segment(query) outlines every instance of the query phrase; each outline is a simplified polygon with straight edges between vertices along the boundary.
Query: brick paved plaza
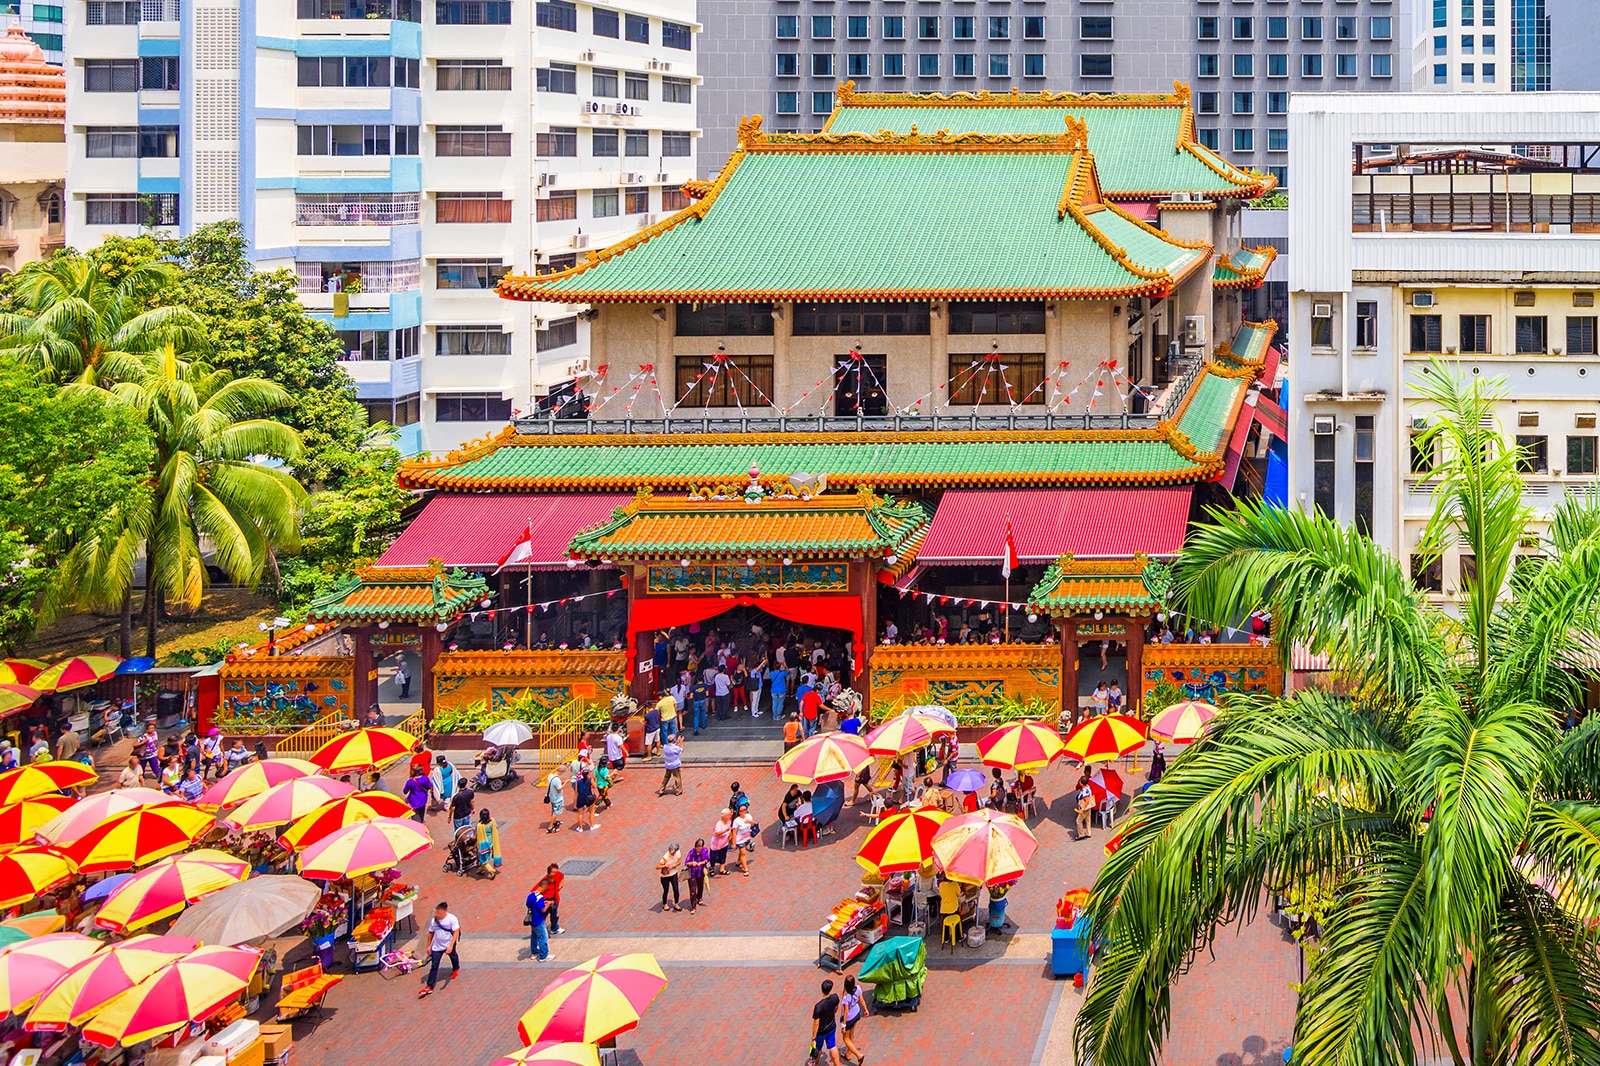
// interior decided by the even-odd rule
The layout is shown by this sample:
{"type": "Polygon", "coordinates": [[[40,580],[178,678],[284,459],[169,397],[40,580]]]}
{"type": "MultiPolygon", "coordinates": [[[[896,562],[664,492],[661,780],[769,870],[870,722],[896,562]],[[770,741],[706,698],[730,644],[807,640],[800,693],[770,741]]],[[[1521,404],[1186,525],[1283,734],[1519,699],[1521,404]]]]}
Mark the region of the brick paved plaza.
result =
{"type": "MultiPolygon", "coordinates": [[[[594,833],[544,833],[548,809],[527,782],[485,799],[503,828],[505,866],[495,881],[444,874],[438,849],[403,865],[403,879],[420,884],[419,916],[444,899],[463,922],[463,976],[419,1003],[417,977],[355,976],[334,989],[325,1021],[298,1024],[294,1066],[341,1066],[360,1059],[396,1064],[482,1066],[519,1046],[515,1020],[556,972],[602,952],[647,951],[657,955],[670,982],[637,1030],[619,1038],[620,1062],[664,1066],[706,1062],[797,1064],[802,1063],[822,971],[815,966],[816,931],[833,903],[857,889],[860,871],[852,857],[867,829],[855,808],[846,808],[835,835],[804,849],[780,850],[772,814],[782,790],[768,766],[692,766],[685,770],[685,796],[655,797],[660,771],[630,769],[594,833]],[[733,779],[741,781],[763,823],[763,842],[749,875],[712,879],[700,913],[662,911],[653,866],[665,844],[708,834],[733,779]],[[568,877],[560,910],[567,935],[551,938],[551,961],[528,962],[522,899],[548,862],[587,858],[603,863],[592,876],[568,877]]],[[[930,972],[920,1012],[874,1014],[861,1023],[861,1043],[874,1063],[1071,1063],[1070,1032],[1083,993],[1049,975],[1047,960],[1054,902],[1064,887],[1088,886],[1103,860],[1104,832],[1076,843],[1065,825],[1071,767],[1042,774],[1041,791],[1051,806],[1031,822],[1041,844],[1032,867],[1010,898],[1007,914],[1018,931],[979,950],[929,946],[930,972]]],[[[1242,1066],[1279,1061],[1291,1031],[1299,953],[1284,931],[1263,919],[1236,936],[1230,931],[1176,990],[1167,1061],[1178,1066],[1242,1066]]],[[[443,815],[428,820],[436,841],[449,829],[443,815]]]]}

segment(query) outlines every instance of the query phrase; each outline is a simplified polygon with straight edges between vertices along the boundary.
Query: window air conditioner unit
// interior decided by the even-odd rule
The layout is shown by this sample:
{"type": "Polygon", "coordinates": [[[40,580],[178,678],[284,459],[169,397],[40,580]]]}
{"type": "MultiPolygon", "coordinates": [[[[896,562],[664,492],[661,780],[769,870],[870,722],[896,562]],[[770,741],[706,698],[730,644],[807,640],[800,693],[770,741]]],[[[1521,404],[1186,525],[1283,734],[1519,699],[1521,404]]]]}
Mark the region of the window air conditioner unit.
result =
{"type": "Polygon", "coordinates": [[[574,235],[571,240],[571,247],[575,249],[583,249],[588,247],[589,243],[589,235],[580,233],[574,235]]]}
{"type": "Polygon", "coordinates": [[[1434,306],[1434,293],[1430,291],[1419,291],[1413,293],[1411,303],[1413,307],[1422,308],[1430,308],[1434,306]]]}
{"type": "Polygon", "coordinates": [[[624,172],[621,176],[621,183],[625,185],[636,185],[644,182],[644,175],[636,172],[624,172]]]}
{"type": "Polygon", "coordinates": [[[648,63],[648,69],[653,70],[659,70],[663,69],[661,61],[652,58],[648,63]]]}
{"type": "Polygon", "coordinates": [[[580,53],[580,61],[585,62],[593,62],[596,57],[596,53],[591,50],[580,53]]]}
{"type": "Polygon", "coordinates": [[[1538,427],[1540,414],[1536,411],[1518,411],[1518,427],[1538,427]]]}
{"type": "Polygon", "coordinates": [[[631,116],[638,117],[641,113],[639,106],[635,103],[623,102],[618,102],[614,107],[615,113],[624,116],[631,116]]]}
{"type": "Polygon", "coordinates": [[[1202,315],[1185,316],[1184,323],[1184,345],[1189,346],[1201,346],[1205,345],[1206,329],[1206,318],[1202,315]]]}
{"type": "Polygon", "coordinates": [[[1331,415],[1315,415],[1313,419],[1313,434],[1319,436],[1335,434],[1335,418],[1331,415]]]}
{"type": "Polygon", "coordinates": [[[1331,302],[1317,302],[1313,304],[1312,318],[1332,318],[1331,302]]]}
{"type": "Polygon", "coordinates": [[[1580,291],[1573,293],[1573,306],[1578,307],[1591,307],[1595,306],[1595,293],[1592,291],[1580,291]]]}
{"type": "Polygon", "coordinates": [[[655,174],[655,183],[660,184],[666,184],[669,180],[668,174],[663,172],[655,174]]]}
{"type": "Polygon", "coordinates": [[[1580,413],[1575,415],[1575,428],[1584,429],[1592,429],[1596,428],[1597,420],[1596,414],[1592,413],[1580,413]]]}

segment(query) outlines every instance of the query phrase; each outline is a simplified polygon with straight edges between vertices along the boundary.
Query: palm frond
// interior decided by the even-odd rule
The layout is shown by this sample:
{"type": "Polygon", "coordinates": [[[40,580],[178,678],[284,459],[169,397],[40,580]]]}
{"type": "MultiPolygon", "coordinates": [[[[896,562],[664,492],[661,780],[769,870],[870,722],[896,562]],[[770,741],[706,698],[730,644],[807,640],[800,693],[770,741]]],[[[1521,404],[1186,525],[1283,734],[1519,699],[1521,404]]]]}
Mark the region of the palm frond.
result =
{"type": "Polygon", "coordinates": [[[1534,881],[1574,918],[1590,924],[1600,921],[1600,805],[1569,800],[1535,801],[1530,812],[1530,827],[1523,868],[1524,875],[1534,881]]]}
{"type": "Polygon", "coordinates": [[[1546,787],[1546,793],[1554,797],[1595,803],[1600,801],[1600,714],[1590,713],[1575,728],[1564,736],[1550,758],[1554,778],[1546,787]]]}
{"type": "Polygon", "coordinates": [[[1564,1066],[1600,1062],[1600,961],[1593,939],[1580,922],[1556,907],[1547,895],[1532,886],[1519,886],[1506,897],[1491,949],[1496,1010],[1507,1038],[1506,1046],[1495,1048],[1500,1062],[1529,1066],[1564,1066]]]}

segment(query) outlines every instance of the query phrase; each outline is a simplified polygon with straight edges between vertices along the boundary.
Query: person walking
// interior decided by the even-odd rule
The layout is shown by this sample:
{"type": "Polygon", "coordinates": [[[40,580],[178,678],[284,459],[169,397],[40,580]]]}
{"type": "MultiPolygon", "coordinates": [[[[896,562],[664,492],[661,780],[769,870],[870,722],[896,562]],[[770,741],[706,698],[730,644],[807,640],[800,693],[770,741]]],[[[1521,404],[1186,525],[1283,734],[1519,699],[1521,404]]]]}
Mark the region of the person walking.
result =
{"type": "Polygon", "coordinates": [[[683,796],[681,764],[683,749],[681,739],[675,736],[667,741],[662,748],[663,766],[664,772],[658,796],[665,796],[669,783],[673,785],[677,796],[683,796]]]}
{"type": "Polygon", "coordinates": [[[710,856],[711,868],[708,876],[724,876],[728,874],[727,863],[728,851],[732,843],[734,831],[733,825],[734,817],[731,808],[726,808],[721,811],[718,821],[714,825],[710,846],[710,856]]]}
{"type": "Polygon", "coordinates": [[[413,765],[402,788],[402,794],[411,810],[411,817],[419,823],[424,822],[426,809],[433,794],[432,786],[430,780],[421,767],[413,765]]]}
{"type": "Polygon", "coordinates": [[[574,827],[574,831],[592,831],[597,825],[593,817],[597,799],[591,772],[584,763],[574,776],[575,808],[577,815],[577,823],[574,827]]]}
{"type": "Polygon", "coordinates": [[[732,679],[726,669],[719,667],[712,680],[712,685],[716,708],[715,712],[718,720],[727,720],[731,714],[732,707],[731,703],[732,679]]]}
{"type": "Polygon", "coordinates": [[[621,782],[626,760],[626,725],[619,723],[608,731],[605,737],[606,757],[611,766],[613,782],[621,782]]]}
{"type": "Polygon", "coordinates": [[[644,716],[643,759],[647,760],[660,751],[661,731],[661,707],[664,702],[675,702],[669,692],[659,701],[646,710],[644,716]]]}
{"type": "Polygon", "coordinates": [[[433,789],[433,801],[429,809],[436,811],[445,809],[453,798],[457,789],[458,777],[454,768],[445,756],[437,755],[435,761],[435,765],[429,776],[433,789]]]}
{"type": "Polygon", "coordinates": [[[564,808],[564,787],[558,768],[551,771],[548,779],[545,800],[550,808],[550,821],[546,833],[552,833],[558,831],[561,825],[561,818],[564,808]]]}
{"type": "Polygon", "coordinates": [[[548,864],[546,873],[535,887],[544,897],[547,904],[546,924],[549,934],[559,935],[565,932],[559,917],[562,887],[565,875],[561,872],[558,863],[552,862],[548,864]]]}
{"type": "Polygon", "coordinates": [[[847,975],[844,979],[844,987],[841,999],[843,1056],[846,1060],[853,1055],[858,1065],[864,1062],[864,1050],[854,1043],[854,1029],[865,1012],[865,1002],[863,993],[854,975],[847,975]]]}
{"type": "Polygon", "coordinates": [[[457,949],[461,930],[459,919],[448,911],[448,902],[441,902],[436,905],[433,917],[428,922],[430,967],[424,988],[419,991],[418,998],[429,996],[434,992],[442,959],[448,954],[452,967],[450,977],[453,981],[460,976],[460,962],[457,949]]]}
{"type": "Polygon", "coordinates": [[[399,698],[403,700],[409,699],[411,678],[404,655],[400,655],[394,675],[394,682],[399,690],[399,698]]]}
{"type": "Polygon", "coordinates": [[[710,862],[710,853],[704,838],[697,838],[686,859],[686,867],[689,885],[689,911],[694,914],[703,902],[706,877],[710,862]]]}
{"type": "Polygon", "coordinates": [[[530,960],[548,961],[548,935],[546,924],[549,907],[546,899],[537,886],[526,897],[527,912],[524,921],[530,928],[529,955],[530,960]]]}
{"type": "Polygon", "coordinates": [[[594,771],[594,784],[597,792],[600,809],[610,809],[612,802],[609,798],[609,791],[613,778],[609,758],[602,756],[594,771]]]}
{"type": "Polygon", "coordinates": [[[1081,783],[1076,795],[1075,806],[1076,821],[1074,839],[1083,839],[1092,836],[1092,827],[1091,820],[1095,805],[1093,793],[1086,778],[1081,783]]]}
{"type": "Polygon", "coordinates": [[[135,755],[129,757],[127,764],[119,774],[116,786],[120,789],[140,787],[143,779],[142,766],[140,759],[135,755]]]}
{"type": "Polygon", "coordinates": [[[476,829],[477,846],[479,858],[479,868],[487,871],[490,881],[495,878],[502,863],[502,858],[498,826],[492,817],[489,810],[486,808],[479,811],[476,829]]]}
{"type": "Polygon", "coordinates": [[[475,803],[475,792],[470,786],[463,784],[452,796],[449,807],[453,831],[458,831],[470,825],[475,803]]]}
{"type": "Polygon", "coordinates": [[[808,1066],[822,1066],[824,1050],[832,1066],[841,1066],[836,1043],[840,997],[833,993],[834,983],[831,979],[821,982],[822,998],[813,1006],[812,1051],[807,1061],[808,1066]]]}
{"type": "Polygon", "coordinates": [[[735,847],[739,869],[744,876],[748,876],[749,855],[754,851],[756,833],[760,830],[754,817],[746,807],[738,813],[733,822],[735,847]]]}
{"type": "Polygon", "coordinates": [[[732,707],[734,712],[745,710],[748,702],[748,671],[742,662],[736,661],[730,676],[730,694],[732,707]]]}
{"type": "Polygon", "coordinates": [[[763,658],[749,668],[746,677],[748,708],[753,718],[760,718],[761,695],[767,659],[763,658]]]}
{"type": "Polygon", "coordinates": [[[671,910],[681,911],[679,891],[679,872],[682,868],[684,860],[680,844],[670,844],[656,865],[661,885],[661,908],[664,913],[668,907],[667,897],[670,889],[672,899],[671,910]]]}
{"type": "MultiPolygon", "coordinates": [[[[782,720],[788,687],[788,671],[782,666],[780,658],[780,664],[770,671],[770,695],[773,720],[778,721],[782,720]]],[[[780,646],[779,653],[783,652],[780,646]]]]}

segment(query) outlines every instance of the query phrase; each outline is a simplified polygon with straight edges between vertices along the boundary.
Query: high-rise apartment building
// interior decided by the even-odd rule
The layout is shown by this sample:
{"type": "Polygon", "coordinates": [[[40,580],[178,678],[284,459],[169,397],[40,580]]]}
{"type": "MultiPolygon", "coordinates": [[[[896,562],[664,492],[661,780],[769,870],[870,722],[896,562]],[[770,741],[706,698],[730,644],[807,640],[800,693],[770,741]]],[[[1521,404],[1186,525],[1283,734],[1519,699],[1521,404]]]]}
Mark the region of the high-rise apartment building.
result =
{"type": "Polygon", "coordinates": [[[1592,59],[1600,45],[1600,13],[1590,0],[1420,0],[1417,13],[1414,84],[1417,91],[1586,91],[1600,91],[1600,70],[1592,59]]]}
{"type": "Polygon", "coordinates": [[[64,21],[64,2],[40,3],[29,0],[0,0],[0,33],[12,25],[20,25],[24,31],[43,51],[47,62],[58,65],[63,63],[64,21]]]}
{"type": "Polygon", "coordinates": [[[760,6],[737,0],[700,0],[707,44],[700,115],[706,136],[701,155],[702,173],[715,173],[732,151],[738,120],[759,113],[767,130],[814,131],[827,119],[838,83],[853,81],[862,92],[1006,92],[1012,89],[1115,93],[1169,91],[1174,81],[1190,82],[1195,93],[1197,138],[1205,145],[1287,182],[1287,110],[1292,91],[1410,89],[1411,71],[1406,56],[1411,20],[1409,0],[1034,0],[977,3],[973,0],[847,0],[783,0],[760,6]]]}
{"type": "Polygon", "coordinates": [[[695,175],[697,78],[693,5],[676,0],[632,0],[606,5],[544,0],[313,0],[267,4],[247,0],[70,0],[67,239],[79,247],[148,226],[176,234],[219,219],[239,218],[258,266],[295,270],[305,304],[339,331],[360,396],[372,416],[402,427],[406,451],[442,451],[503,425],[513,413],[559,402],[588,355],[582,307],[502,302],[493,289],[502,274],[561,268],[687,204],[678,186],[695,175]]]}

